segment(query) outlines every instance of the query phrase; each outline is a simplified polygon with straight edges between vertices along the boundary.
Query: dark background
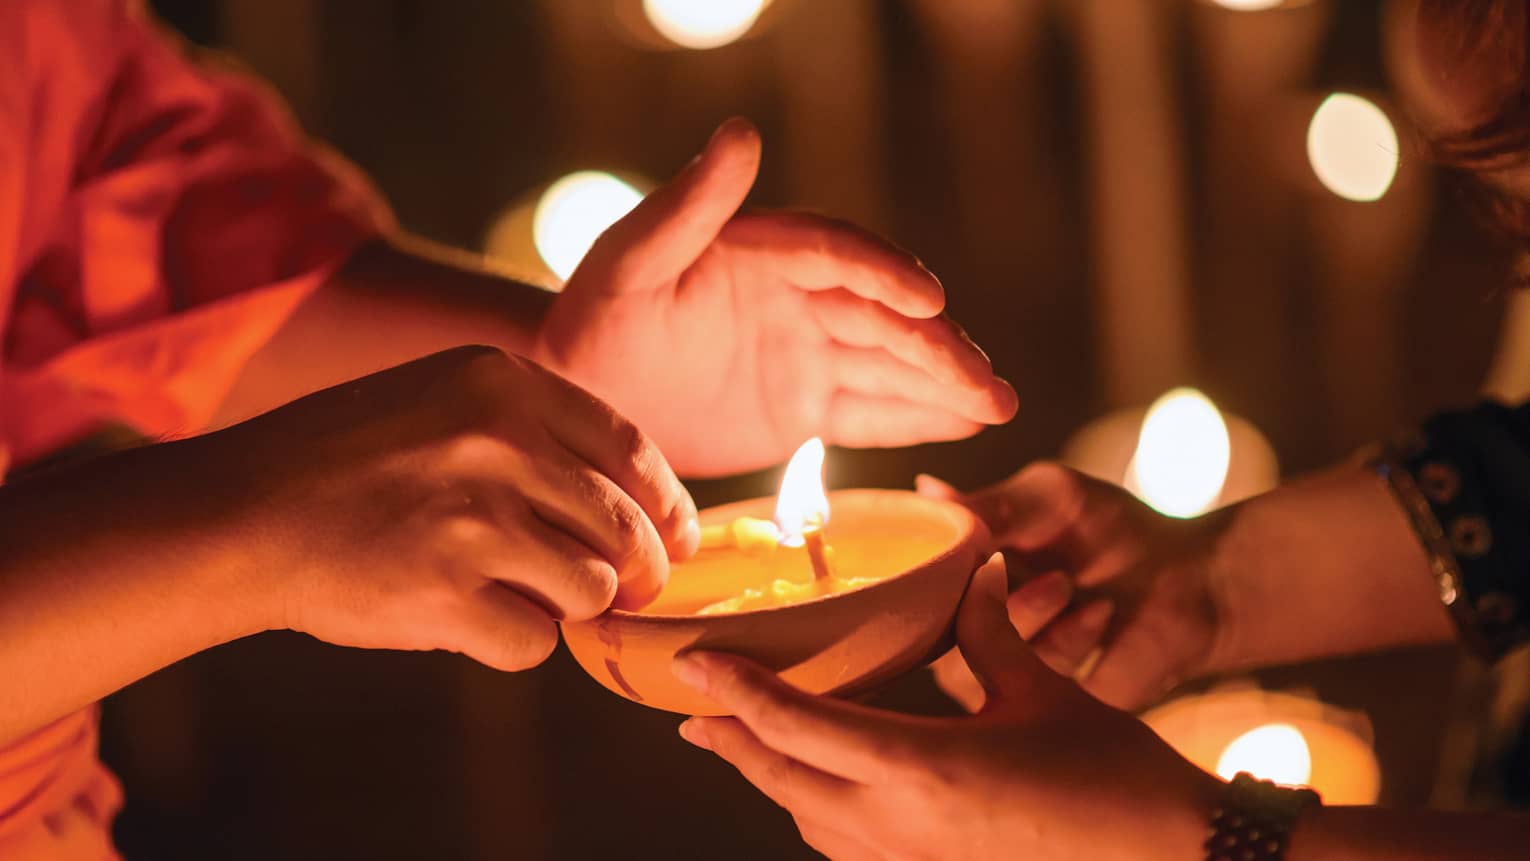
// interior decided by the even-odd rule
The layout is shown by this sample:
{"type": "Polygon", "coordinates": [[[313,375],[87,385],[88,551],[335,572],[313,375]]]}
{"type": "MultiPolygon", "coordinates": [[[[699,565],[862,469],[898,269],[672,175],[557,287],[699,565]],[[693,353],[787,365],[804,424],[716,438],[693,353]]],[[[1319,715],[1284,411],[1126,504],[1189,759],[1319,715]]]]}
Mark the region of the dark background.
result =
{"type": "MultiPolygon", "coordinates": [[[[835,486],[905,486],[922,470],[972,488],[1057,451],[1072,430],[1112,407],[1146,403],[1173,384],[1193,384],[1267,433],[1289,474],[1318,466],[1437,408],[1470,402],[1482,384],[1504,315],[1506,257],[1468,217],[1459,180],[1426,167],[1389,88],[1404,73],[1379,1],[1312,2],[1269,13],[1234,13],[1192,0],[776,0],[748,39],[713,51],[666,50],[623,28],[636,0],[156,0],[161,15],[196,42],[230,51],[280,88],[304,124],[371,173],[410,230],[473,248],[510,202],[571,169],[605,168],[661,180],[687,160],[722,118],[743,113],[762,128],[766,157],[753,205],[808,207],[862,222],[916,251],[947,284],[951,310],[1018,388],[1019,419],[963,443],[884,452],[832,452],[829,478],[835,486]],[[1314,183],[1300,148],[1310,110],[1331,88],[1360,89],[1388,105],[1405,142],[1398,186],[1376,205],[1341,202],[1314,183]]],[[[583,676],[564,651],[534,672],[502,675],[453,656],[340,650],[295,635],[266,634],[183,661],[108,700],[103,750],[129,791],[117,838],[128,858],[807,858],[788,818],[723,766],[675,737],[677,718],[627,703],[583,676]]],[[[1429,652],[1328,663],[1261,674],[1269,686],[1314,688],[1326,701],[1371,714],[1390,801],[1419,804],[1435,793],[1455,657],[1429,652]]],[[[702,505],[772,491],[773,475],[692,485],[702,505]]],[[[948,709],[925,678],[909,679],[888,697],[912,709],[948,709]]]]}

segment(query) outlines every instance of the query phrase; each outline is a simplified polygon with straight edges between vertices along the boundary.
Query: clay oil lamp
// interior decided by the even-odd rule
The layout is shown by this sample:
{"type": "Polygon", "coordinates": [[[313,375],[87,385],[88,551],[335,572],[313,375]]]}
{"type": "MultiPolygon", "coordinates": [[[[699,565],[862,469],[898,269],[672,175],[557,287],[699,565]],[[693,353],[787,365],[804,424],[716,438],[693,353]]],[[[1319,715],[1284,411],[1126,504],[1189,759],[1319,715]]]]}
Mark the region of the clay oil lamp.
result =
{"type": "Polygon", "coordinates": [[[652,604],[638,611],[611,610],[589,621],[563,624],[564,640],[583,669],[608,689],[643,705],[686,714],[713,715],[723,713],[714,703],[673,678],[670,666],[675,654],[696,648],[746,656],[779,673],[789,683],[813,693],[853,696],[919,666],[948,648],[955,612],[988,538],[982,523],[962,506],[900,490],[858,489],[825,493],[822,480],[824,446],[816,438],[803,445],[787,466],[778,497],[737,502],[701,511],[702,547],[692,559],[673,565],[666,587],[652,604]]]}

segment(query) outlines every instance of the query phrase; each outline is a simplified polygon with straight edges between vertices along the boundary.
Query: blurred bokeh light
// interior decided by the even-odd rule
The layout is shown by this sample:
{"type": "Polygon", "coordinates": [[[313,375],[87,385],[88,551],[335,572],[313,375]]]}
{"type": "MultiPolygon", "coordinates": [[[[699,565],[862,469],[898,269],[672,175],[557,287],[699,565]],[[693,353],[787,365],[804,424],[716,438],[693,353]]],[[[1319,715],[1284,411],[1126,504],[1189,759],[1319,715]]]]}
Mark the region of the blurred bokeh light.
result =
{"type": "Polygon", "coordinates": [[[604,231],[634,208],[644,195],[626,181],[604,171],[580,171],[568,175],[551,184],[538,200],[532,223],[532,231],[536,249],[548,268],[560,279],[567,280],[596,240],[604,231]]]}
{"type": "Polygon", "coordinates": [[[1276,8],[1282,5],[1283,0],[1213,0],[1217,5],[1229,9],[1240,11],[1262,11],[1276,8]]]}
{"type": "Polygon", "coordinates": [[[734,42],[748,32],[768,4],[770,0],[643,0],[644,13],[656,30],[666,38],[680,46],[695,49],[712,49],[734,42]]]}
{"type": "Polygon", "coordinates": [[[1360,96],[1347,93],[1335,93],[1325,99],[1314,114],[1308,129],[1307,146],[1310,163],[1319,180],[1332,192],[1348,200],[1366,202],[1379,200],[1391,186],[1399,165],[1399,145],[1396,131],[1385,113],[1375,104],[1360,96]]]}

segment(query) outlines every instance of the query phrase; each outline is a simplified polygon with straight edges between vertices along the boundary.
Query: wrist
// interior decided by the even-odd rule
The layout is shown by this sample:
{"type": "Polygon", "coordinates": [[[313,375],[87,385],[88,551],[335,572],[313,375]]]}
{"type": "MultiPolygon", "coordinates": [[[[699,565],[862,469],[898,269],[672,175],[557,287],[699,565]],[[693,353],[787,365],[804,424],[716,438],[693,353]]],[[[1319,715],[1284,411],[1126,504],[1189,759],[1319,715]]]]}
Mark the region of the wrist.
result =
{"type": "Polygon", "coordinates": [[[197,553],[197,587],[206,600],[208,613],[218,621],[220,642],[285,627],[285,614],[297,569],[288,555],[296,543],[283,539],[269,514],[272,491],[257,473],[259,464],[272,462],[260,456],[240,424],[232,428],[162,446],[155,452],[179,478],[174,488],[155,488],[156,493],[173,499],[181,530],[176,540],[182,550],[197,553]]]}
{"type": "Polygon", "coordinates": [[[1205,844],[1210,831],[1210,823],[1219,806],[1224,803],[1227,785],[1224,781],[1188,763],[1183,763],[1190,777],[1179,792],[1165,794],[1179,799],[1167,810],[1159,810],[1148,822],[1150,842],[1129,847],[1123,858],[1158,858],[1164,861],[1198,861],[1205,856],[1205,844]]]}
{"type": "Polygon", "coordinates": [[[1210,812],[1203,857],[1211,861],[1283,861],[1287,858],[1294,829],[1307,810],[1322,804],[1319,795],[1311,789],[1279,786],[1271,782],[1256,779],[1247,773],[1241,773],[1223,786],[1221,796],[1210,812]]]}
{"type": "Polygon", "coordinates": [[[1223,672],[1246,665],[1251,651],[1245,637],[1249,627],[1245,621],[1253,603],[1250,599],[1252,581],[1257,575],[1256,566],[1251,564],[1242,538],[1243,526],[1239,521],[1252,515],[1246,501],[1208,516],[1205,531],[1206,537],[1198,566],[1203,580],[1211,626],[1210,643],[1191,675],[1196,676],[1223,672]]]}

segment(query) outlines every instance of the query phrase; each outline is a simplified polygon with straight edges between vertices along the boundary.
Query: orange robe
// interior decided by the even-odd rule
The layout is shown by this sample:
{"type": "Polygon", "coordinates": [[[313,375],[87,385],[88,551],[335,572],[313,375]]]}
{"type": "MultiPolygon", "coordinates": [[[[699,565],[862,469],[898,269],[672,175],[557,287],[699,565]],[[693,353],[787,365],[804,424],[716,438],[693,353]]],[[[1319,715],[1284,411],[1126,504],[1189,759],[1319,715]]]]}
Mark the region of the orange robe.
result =
{"type": "MultiPolygon", "coordinates": [[[[348,164],[308,143],[267,91],[243,76],[186,60],[184,47],[155,28],[136,0],[5,0],[0,7],[0,231],[0,472],[81,438],[106,424],[125,424],[154,437],[193,433],[208,421],[242,366],[299,303],[364,241],[392,228],[387,210],[371,187],[348,164]]],[[[113,859],[108,827],[122,799],[117,784],[96,758],[95,709],[65,718],[0,751],[0,859],[113,859]]]]}

